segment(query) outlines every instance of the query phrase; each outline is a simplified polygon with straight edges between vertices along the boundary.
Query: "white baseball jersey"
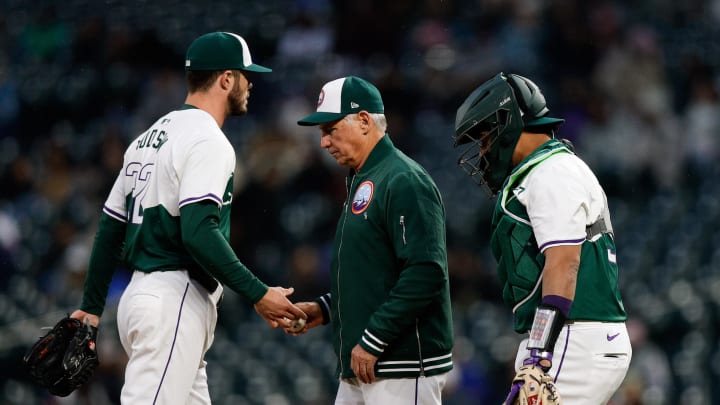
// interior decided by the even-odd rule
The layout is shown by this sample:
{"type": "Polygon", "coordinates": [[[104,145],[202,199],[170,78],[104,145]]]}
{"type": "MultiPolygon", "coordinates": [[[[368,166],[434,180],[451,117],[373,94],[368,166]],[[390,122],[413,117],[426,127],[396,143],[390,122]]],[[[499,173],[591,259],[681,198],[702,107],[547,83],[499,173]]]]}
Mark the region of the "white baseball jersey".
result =
{"type": "Polygon", "coordinates": [[[626,316],[617,282],[619,271],[609,212],[604,192],[590,168],[559,141],[553,139],[536,150],[514,169],[499,195],[493,220],[492,250],[499,264],[498,272],[503,283],[503,300],[513,308],[515,331],[523,333],[531,328],[536,306],[540,304],[541,275],[544,264],[543,251],[552,246],[569,245],[582,245],[581,260],[577,281],[575,298],[568,319],[623,322],[626,316]]]}
{"type": "MultiPolygon", "coordinates": [[[[533,168],[513,192],[520,202],[526,207],[540,252],[552,246],[583,244],[587,237],[586,228],[600,217],[606,205],[605,195],[598,181],[587,165],[574,154],[560,154],[554,155],[533,168]]],[[[553,366],[549,373],[554,379],[564,404],[606,404],[624,380],[632,355],[632,350],[626,325],[621,322],[576,322],[564,326],[557,341],[553,355],[553,366]]],[[[515,365],[517,370],[530,355],[527,345],[528,340],[524,339],[519,346],[515,365]]],[[[582,289],[576,294],[592,296],[594,290],[582,289]]],[[[607,305],[606,299],[599,298],[594,302],[599,306],[607,305]]],[[[606,258],[615,262],[614,252],[606,258]]],[[[595,268],[587,268],[580,271],[595,271],[595,268]]]]}
{"type": "Polygon", "coordinates": [[[125,260],[132,269],[146,272],[157,270],[173,270],[190,266],[194,264],[183,245],[180,230],[180,208],[188,204],[204,200],[214,201],[220,209],[220,231],[229,240],[229,215],[235,164],[234,149],[211,115],[205,111],[194,108],[174,111],[161,118],[127,148],[122,169],[103,208],[105,213],[128,224],[125,245],[125,260]]]}
{"type": "Polygon", "coordinates": [[[513,191],[518,200],[526,207],[538,246],[541,252],[549,247],[563,245],[580,245],[586,240],[586,228],[599,218],[605,207],[605,195],[598,181],[587,165],[574,154],[561,153],[552,156],[533,168],[513,191]]]}
{"type": "Polygon", "coordinates": [[[129,357],[121,397],[122,404],[156,403],[161,404],[210,404],[204,357],[213,340],[217,317],[216,305],[223,291],[220,285],[212,293],[191,278],[187,270],[196,265],[184,245],[181,232],[180,207],[206,199],[218,205],[220,213],[220,229],[225,238],[229,239],[229,215],[235,158],[234,149],[209,113],[187,106],[184,110],[173,111],[161,118],[127,148],[122,169],[103,208],[106,214],[127,223],[125,242],[125,262],[135,272],[119,303],[117,319],[121,342],[129,357]]]}
{"type": "MultiPolygon", "coordinates": [[[[632,350],[625,322],[626,316],[618,291],[614,241],[606,232],[612,228],[604,192],[597,179],[588,166],[558,141],[552,140],[528,157],[514,170],[499,197],[493,241],[505,260],[500,267],[505,281],[509,280],[504,289],[504,299],[514,306],[516,332],[529,331],[535,308],[539,302],[543,261],[540,253],[549,247],[565,245],[583,245],[575,297],[568,321],[563,327],[553,350],[552,367],[548,373],[554,378],[563,403],[568,405],[605,404],[620,385],[627,371],[632,355],[632,350]],[[589,232],[600,218],[608,225],[605,230],[597,233],[589,232]]],[[[519,346],[515,365],[517,370],[530,355],[527,345],[528,339],[524,339],[519,346]]]]}

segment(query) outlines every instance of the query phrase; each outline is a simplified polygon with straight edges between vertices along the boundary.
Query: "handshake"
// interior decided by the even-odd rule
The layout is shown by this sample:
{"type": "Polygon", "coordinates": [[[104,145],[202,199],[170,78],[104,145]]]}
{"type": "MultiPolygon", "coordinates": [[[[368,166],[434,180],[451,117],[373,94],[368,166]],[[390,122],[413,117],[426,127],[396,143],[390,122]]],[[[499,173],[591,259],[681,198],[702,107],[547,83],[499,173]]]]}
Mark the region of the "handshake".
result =
{"type": "Polygon", "coordinates": [[[307,318],[303,318],[299,317],[293,320],[285,318],[281,324],[282,327],[287,334],[291,334],[296,336],[305,333],[310,329],[325,323],[325,318],[319,303],[317,302],[297,302],[293,304],[303,311],[307,316],[307,318]]]}
{"type": "Polygon", "coordinates": [[[268,323],[271,327],[275,328],[279,327],[289,334],[297,335],[305,333],[311,328],[318,326],[325,323],[325,318],[319,303],[315,302],[302,302],[292,303],[286,298],[294,292],[294,288],[270,287],[264,297],[254,305],[256,312],[262,316],[268,323]]]}

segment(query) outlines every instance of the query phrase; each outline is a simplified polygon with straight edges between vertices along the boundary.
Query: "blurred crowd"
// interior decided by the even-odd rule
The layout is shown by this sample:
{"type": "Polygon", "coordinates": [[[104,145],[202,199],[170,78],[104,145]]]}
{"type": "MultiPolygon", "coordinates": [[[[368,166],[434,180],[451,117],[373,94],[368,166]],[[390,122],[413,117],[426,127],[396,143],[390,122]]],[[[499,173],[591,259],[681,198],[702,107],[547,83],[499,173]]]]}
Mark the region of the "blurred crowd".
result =
{"type": "MultiPolygon", "coordinates": [[[[720,1],[444,0],[343,1],[327,0],[206,1],[188,4],[177,0],[39,1],[1,0],[0,9],[0,404],[117,403],[125,359],[114,332],[114,304],[128,279],[127,269],[118,268],[101,328],[101,368],[90,385],[67,400],[51,398],[31,385],[19,365],[19,358],[44,327],[79,305],[89,252],[102,204],[121,165],[125,146],[159,116],[181,105],[185,96],[183,53],[193,38],[208,31],[236,31],[248,40],[256,62],[274,69],[272,74],[251,76],[254,85],[247,116],[227,121],[224,129],[238,153],[231,242],[240,259],[266,283],[295,287],[294,300],[312,298],[327,290],[331,237],[345,195],[343,170],[320,147],[317,129],[296,126],[297,119],[314,110],[321,83],[346,75],[358,75],[376,84],[384,98],[390,136],[398,146],[425,166],[438,183],[446,205],[449,261],[456,330],[455,369],[446,391],[446,404],[499,403],[505,396],[519,337],[512,332],[509,308],[503,308],[488,243],[491,199],[456,167],[452,141],[455,110],[470,91],[499,71],[526,74],[542,87],[553,115],[567,119],[558,135],[572,140],[579,155],[595,170],[608,193],[617,240],[621,280],[635,350],[631,370],[612,404],[707,404],[720,394],[720,330],[720,185],[717,180],[720,169],[720,1]]],[[[267,327],[244,300],[228,292],[221,309],[217,341],[208,356],[211,395],[218,404],[330,404],[335,388],[329,331],[317,330],[295,339],[267,327]]]]}

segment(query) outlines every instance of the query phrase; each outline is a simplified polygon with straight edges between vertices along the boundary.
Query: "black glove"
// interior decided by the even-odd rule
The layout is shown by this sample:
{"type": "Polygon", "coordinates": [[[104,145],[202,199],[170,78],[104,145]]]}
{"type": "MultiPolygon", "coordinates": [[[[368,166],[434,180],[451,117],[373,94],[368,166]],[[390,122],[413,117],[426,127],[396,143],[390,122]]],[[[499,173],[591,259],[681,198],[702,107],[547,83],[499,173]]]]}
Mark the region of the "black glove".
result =
{"type": "Polygon", "coordinates": [[[64,317],[47,334],[39,338],[24,357],[23,361],[29,373],[36,382],[48,389],[51,394],[63,397],[67,396],[80,386],[87,382],[99,363],[96,348],[97,328],[89,325],[83,325],[79,320],[68,317],[64,317]]]}

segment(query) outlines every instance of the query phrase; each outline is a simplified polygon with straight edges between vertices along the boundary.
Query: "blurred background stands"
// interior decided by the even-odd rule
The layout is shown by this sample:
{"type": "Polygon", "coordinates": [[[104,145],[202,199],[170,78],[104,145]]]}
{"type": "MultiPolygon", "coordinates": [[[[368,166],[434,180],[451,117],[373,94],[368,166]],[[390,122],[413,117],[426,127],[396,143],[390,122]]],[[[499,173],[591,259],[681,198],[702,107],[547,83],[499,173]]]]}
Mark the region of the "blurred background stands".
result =
{"type": "MultiPolygon", "coordinates": [[[[31,385],[18,361],[40,330],[79,304],[84,274],[100,208],[121,164],[125,145],[157,117],[182,103],[185,91],[182,68],[186,45],[200,33],[217,30],[237,31],[249,41],[255,60],[274,69],[272,74],[252,77],[255,86],[248,116],[226,122],[225,130],[238,151],[232,242],[242,261],[269,283],[296,286],[295,300],[313,298],[327,289],[330,248],[335,222],[344,197],[344,171],[319,149],[317,132],[294,124],[297,119],[312,110],[319,86],[331,79],[353,73],[377,84],[385,98],[390,134],[396,144],[424,165],[436,180],[445,200],[456,341],[455,364],[445,395],[445,404],[498,403],[504,398],[519,337],[512,332],[509,310],[502,305],[488,243],[491,200],[456,168],[451,143],[455,110],[470,90],[499,70],[530,76],[544,89],[553,114],[567,119],[560,132],[596,172],[608,192],[619,250],[620,278],[635,352],[631,370],[613,404],[708,404],[720,391],[714,381],[720,380],[720,235],[719,135],[720,3],[712,0],[670,1],[487,0],[356,2],[324,0],[214,1],[210,2],[86,0],[28,2],[0,0],[0,365],[0,404],[117,404],[125,359],[115,331],[115,304],[130,275],[120,268],[113,282],[100,334],[102,366],[91,384],[67,399],[53,398],[31,385]]],[[[328,404],[335,395],[334,359],[327,327],[294,339],[267,327],[248,303],[230,292],[223,303],[215,344],[208,355],[211,393],[217,404],[328,404]]]]}

